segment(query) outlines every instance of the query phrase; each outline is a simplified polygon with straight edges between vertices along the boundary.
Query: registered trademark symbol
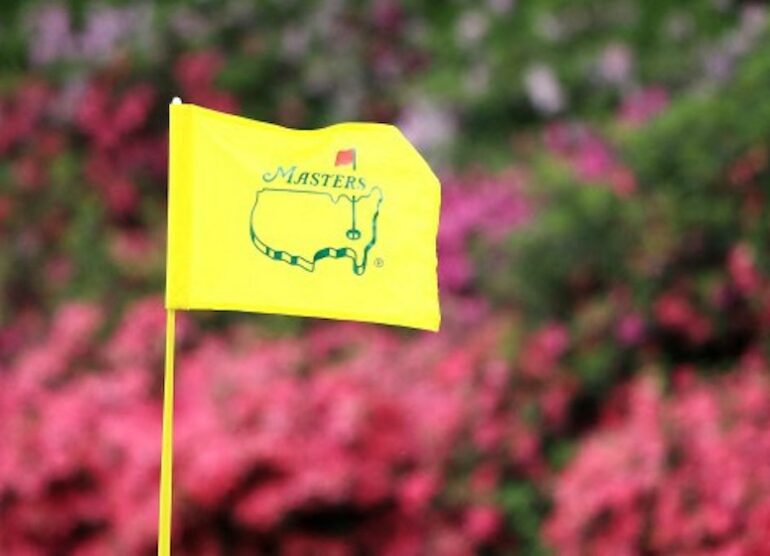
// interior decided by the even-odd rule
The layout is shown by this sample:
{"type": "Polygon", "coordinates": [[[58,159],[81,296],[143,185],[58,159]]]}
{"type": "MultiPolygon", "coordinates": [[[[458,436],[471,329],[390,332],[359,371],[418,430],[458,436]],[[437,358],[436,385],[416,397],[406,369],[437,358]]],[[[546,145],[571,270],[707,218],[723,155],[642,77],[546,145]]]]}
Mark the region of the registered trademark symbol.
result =
{"type": "Polygon", "coordinates": [[[375,267],[380,268],[384,266],[384,261],[382,258],[378,257],[374,260],[375,267]]]}

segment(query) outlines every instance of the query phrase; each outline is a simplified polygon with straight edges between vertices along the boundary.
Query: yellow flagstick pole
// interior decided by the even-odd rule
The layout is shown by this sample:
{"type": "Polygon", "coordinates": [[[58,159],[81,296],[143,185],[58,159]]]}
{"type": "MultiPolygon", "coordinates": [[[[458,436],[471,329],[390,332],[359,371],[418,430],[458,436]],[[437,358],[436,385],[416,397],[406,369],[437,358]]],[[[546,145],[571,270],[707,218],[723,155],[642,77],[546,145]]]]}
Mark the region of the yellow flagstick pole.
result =
{"type": "Polygon", "coordinates": [[[171,537],[172,491],[173,445],[174,384],[174,357],[175,335],[175,310],[167,309],[163,406],[161,468],[160,479],[159,502],[158,556],[170,556],[171,537]]]}
{"type": "MultiPolygon", "coordinates": [[[[158,556],[169,556],[171,548],[172,502],[173,487],[172,475],[173,469],[173,428],[174,406],[174,365],[175,343],[175,310],[167,308],[166,323],[165,354],[164,375],[161,461],[159,495],[158,542],[158,556]]],[[[171,104],[181,104],[182,100],[178,97],[173,97],[171,104]]]]}

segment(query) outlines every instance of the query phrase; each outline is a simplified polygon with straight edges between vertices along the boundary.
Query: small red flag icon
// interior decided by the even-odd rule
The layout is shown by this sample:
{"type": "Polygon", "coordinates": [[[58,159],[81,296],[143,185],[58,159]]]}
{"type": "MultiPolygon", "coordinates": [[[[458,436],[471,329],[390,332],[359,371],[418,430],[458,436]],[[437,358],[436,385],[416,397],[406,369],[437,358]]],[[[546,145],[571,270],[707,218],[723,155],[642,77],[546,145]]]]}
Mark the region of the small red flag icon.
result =
{"type": "Polygon", "coordinates": [[[336,157],[335,162],[335,166],[341,166],[353,164],[352,165],[354,171],[356,168],[356,151],[354,147],[350,149],[342,150],[338,151],[336,157]]]}

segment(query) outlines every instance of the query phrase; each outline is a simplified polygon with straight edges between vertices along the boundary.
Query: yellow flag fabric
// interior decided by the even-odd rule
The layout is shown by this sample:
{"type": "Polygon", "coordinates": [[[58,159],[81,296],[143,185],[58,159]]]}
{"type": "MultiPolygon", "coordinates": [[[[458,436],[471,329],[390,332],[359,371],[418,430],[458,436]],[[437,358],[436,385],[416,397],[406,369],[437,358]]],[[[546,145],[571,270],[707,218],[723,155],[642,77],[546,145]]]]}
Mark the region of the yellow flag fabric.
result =
{"type": "Polygon", "coordinates": [[[186,104],[170,105],[170,185],[166,303],[168,309],[200,309],[233,310],[363,321],[437,330],[440,322],[436,267],[436,240],[440,203],[440,183],[429,167],[395,126],[371,123],[344,123],[317,130],[293,130],[186,104]]]}

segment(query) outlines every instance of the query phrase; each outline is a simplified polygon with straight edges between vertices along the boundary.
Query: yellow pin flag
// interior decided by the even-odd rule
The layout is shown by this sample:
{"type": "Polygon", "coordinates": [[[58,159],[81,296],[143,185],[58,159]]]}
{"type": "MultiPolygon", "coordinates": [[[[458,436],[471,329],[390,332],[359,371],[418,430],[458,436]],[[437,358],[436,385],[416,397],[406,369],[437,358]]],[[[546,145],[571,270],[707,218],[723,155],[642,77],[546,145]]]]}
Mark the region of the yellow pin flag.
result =
{"type": "Polygon", "coordinates": [[[170,108],[169,210],[166,299],[168,314],[163,446],[161,473],[159,555],[168,555],[170,545],[174,311],[196,309],[231,310],[374,322],[437,331],[440,321],[437,280],[436,238],[440,205],[440,183],[427,164],[395,126],[372,123],[344,123],[317,130],[294,130],[174,101],[170,108]]]}
{"type": "Polygon", "coordinates": [[[311,131],[289,129],[218,112],[189,104],[171,105],[169,242],[166,304],[169,309],[221,309],[365,321],[436,330],[440,320],[436,273],[436,235],[439,217],[440,185],[433,172],[395,126],[370,123],[346,123],[311,131]]]}

